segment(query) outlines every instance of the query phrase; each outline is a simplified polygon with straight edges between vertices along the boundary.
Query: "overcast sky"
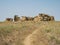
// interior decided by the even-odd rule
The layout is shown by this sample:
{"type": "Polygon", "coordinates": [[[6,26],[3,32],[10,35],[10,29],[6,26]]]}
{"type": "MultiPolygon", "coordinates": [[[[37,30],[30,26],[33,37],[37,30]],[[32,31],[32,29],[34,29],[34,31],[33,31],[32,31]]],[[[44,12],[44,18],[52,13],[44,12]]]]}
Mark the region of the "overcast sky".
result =
{"type": "Polygon", "coordinates": [[[4,21],[5,18],[10,17],[8,18],[13,18],[15,16],[13,15],[26,16],[35,16],[39,14],[39,13],[43,13],[48,14],[55,17],[55,20],[60,21],[60,0],[0,0],[0,21],[4,21]]]}

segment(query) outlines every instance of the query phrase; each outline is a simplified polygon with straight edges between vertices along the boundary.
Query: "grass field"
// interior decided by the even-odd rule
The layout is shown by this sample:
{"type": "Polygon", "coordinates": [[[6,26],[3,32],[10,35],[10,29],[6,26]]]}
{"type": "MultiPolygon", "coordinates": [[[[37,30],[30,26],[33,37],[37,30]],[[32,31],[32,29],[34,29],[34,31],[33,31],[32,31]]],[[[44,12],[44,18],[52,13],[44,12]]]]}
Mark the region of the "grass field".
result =
{"type": "Polygon", "coordinates": [[[29,45],[60,45],[60,22],[59,21],[55,21],[55,22],[53,21],[46,22],[46,21],[41,21],[41,22],[25,21],[25,22],[0,22],[0,45],[28,45],[28,43],[31,43],[29,45]],[[27,42],[27,44],[24,43],[27,42]],[[26,39],[26,38],[28,38],[26,39]],[[24,42],[24,41],[26,41],[24,42]],[[29,36],[29,37],[28,37],[29,36]]]}

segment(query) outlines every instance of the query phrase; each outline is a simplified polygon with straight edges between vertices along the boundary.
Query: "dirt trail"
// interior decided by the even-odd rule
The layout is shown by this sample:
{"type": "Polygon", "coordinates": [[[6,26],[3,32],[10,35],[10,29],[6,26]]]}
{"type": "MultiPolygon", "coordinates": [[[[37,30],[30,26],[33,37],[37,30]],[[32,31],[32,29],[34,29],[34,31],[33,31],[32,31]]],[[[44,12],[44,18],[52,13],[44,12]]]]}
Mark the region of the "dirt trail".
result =
{"type": "MultiPolygon", "coordinates": [[[[41,28],[37,29],[26,37],[24,41],[24,45],[34,45],[30,42],[34,39],[31,38],[33,35],[34,34],[38,33],[36,32],[41,28]]],[[[43,28],[45,26],[40,27],[43,28]]]]}

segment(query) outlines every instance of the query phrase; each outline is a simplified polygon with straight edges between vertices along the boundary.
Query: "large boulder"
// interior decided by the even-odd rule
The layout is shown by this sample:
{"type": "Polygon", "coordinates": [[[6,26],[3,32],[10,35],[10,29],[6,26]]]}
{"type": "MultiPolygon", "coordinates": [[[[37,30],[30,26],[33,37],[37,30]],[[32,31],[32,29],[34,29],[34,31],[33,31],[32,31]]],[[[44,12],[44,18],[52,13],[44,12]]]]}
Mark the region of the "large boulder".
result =
{"type": "Polygon", "coordinates": [[[50,16],[52,22],[53,21],[55,20],[54,17],[54,16],[50,16]]]}
{"type": "Polygon", "coordinates": [[[6,18],[6,21],[8,21],[12,22],[14,20],[11,18],[6,18]]]}
{"type": "Polygon", "coordinates": [[[26,16],[22,16],[21,21],[27,21],[28,20],[26,16]]]}
{"type": "Polygon", "coordinates": [[[14,17],[14,21],[20,21],[20,17],[17,16],[19,15],[15,15],[14,17]]]}
{"type": "Polygon", "coordinates": [[[46,14],[39,14],[39,15],[34,17],[34,21],[54,21],[54,17],[52,16],[50,16],[46,14]]]}
{"type": "Polygon", "coordinates": [[[35,16],[34,19],[34,21],[42,21],[43,19],[43,17],[39,16],[35,16]]]}
{"type": "Polygon", "coordinates": [[[38,16],[35,16],[34,19],[34,21],[38,21],[39,20],[38,16]]]}
{"type": "Polygon", "coordinates": [[[27,17],[28,22],[29,21],[33,21],[35,19],[32,17],[27,17]]]}

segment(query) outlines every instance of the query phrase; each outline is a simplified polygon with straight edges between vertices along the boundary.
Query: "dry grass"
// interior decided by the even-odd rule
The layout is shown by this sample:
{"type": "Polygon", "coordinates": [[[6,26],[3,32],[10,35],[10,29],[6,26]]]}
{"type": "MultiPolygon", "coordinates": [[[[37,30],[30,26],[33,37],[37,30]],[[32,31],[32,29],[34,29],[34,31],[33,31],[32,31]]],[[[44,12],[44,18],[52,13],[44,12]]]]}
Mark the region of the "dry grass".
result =
{"type": "Polygon", "coordinates": [[[37,22],[29,21],[25,22],[27,21],[23,22],[4,22],[0,23],[0,45],[24,45],[23,42],[26,37],[30,35],[31,33],[32,34],[31,39],[32,38],[31,44],[36,45],[60,45],[60,22],[52,22],[54,21],[50,22],[45,22],[41,21],[43,22],[37,22]],[[37,30],[37,32],[33,34],[32,33],[35,31],[37,30]],[[43,27],[42,28],[42,26],[43,26],[43,27]]]}

